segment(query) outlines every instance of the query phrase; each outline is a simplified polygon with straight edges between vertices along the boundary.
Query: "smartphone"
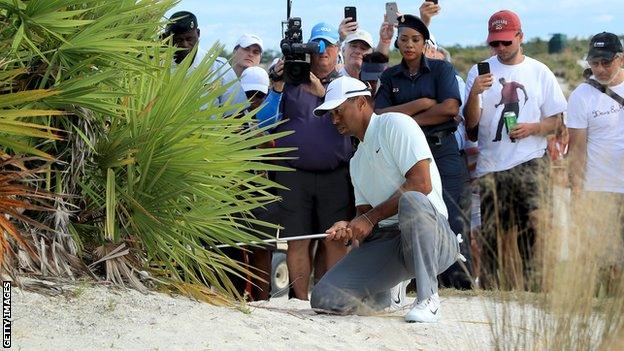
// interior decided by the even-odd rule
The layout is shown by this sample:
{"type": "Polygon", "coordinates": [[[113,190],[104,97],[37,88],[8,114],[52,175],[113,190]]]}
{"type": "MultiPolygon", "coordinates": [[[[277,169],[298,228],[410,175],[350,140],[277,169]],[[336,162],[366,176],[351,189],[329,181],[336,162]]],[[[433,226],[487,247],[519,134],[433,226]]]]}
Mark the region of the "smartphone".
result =
{"type": "Polygon", "coordinates": [[[490,73],[490,66],[488,62],[480,62],[477,64],[478,74],[478,75],[482,75],[490,73]]]}
{"type": "Polygon", "coordinates": [[[346,18],[350,17],[351,19],[350,23],[351,22],[356,22],[357,20],[356,7],[348,6],[347,5],[344,9],[344,18],[346,18]]]}
{"type": "Polygon", "coordinates": [[[427,0],[425,1],[431,2],[437,5],[438,4],[438,0],[427,0]]]}
{"type": "Polygon", "coordinates": [[[387,21],[391,24],[396,25],[398,24],[397,14],[398,12],[398,7],[396,3],[397,2],[387,2],[386,5],[386,17],[387,21]]]}

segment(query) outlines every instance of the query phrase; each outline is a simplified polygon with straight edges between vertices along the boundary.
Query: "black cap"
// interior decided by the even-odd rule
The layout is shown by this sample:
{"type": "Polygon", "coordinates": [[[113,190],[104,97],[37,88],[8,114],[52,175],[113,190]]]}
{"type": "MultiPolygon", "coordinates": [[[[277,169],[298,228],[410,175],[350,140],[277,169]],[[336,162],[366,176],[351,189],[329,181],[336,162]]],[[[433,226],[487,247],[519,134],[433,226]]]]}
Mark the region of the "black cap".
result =
{"type": "Polygon", "coordinates": [[[618,36],[612,33],[602,32],[592,37],[589,44],[589,49],[587,57],[588,59],[595,58],[603,58],[608,60],[612,60],[617,53],[623,52],[623,47],[621,42],[618,36]]]}
{"type": "Polygon", "coordinates": [[[192,13],[187,11],[181,11],[175,13],[170,16],[169,20],[170,22],[167,26],[165,32],[166,35],[186,33],[199,27],[196,16],[192,13]]]}
{"type": "Polygon", "coordinates": [[[425,41],[431,38],[430,37],[429,30],[425,24],[419,17],[412,15],[406,14],[408,15],[403,15],[398,17],[398,28],[404,27],[408,27],[414,29],[423,35],[425,41]]]}

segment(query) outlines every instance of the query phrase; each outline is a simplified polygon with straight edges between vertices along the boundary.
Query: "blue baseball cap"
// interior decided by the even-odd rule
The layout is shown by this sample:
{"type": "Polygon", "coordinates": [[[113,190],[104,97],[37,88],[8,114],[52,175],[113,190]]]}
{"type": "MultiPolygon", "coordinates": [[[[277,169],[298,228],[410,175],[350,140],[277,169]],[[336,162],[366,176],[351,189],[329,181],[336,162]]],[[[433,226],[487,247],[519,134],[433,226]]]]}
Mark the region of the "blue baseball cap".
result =
{"type": "Polygon", "coordinates": [[[337,29],[333,26],[324,22],[322,22],[317,24],[312,28],[311,32],[311,36],[308,42],[314,41],[318,41],[319,39],[323,39],[329,42],[330,44],[335,45],[339,40],[339,34],[337,29]]]}

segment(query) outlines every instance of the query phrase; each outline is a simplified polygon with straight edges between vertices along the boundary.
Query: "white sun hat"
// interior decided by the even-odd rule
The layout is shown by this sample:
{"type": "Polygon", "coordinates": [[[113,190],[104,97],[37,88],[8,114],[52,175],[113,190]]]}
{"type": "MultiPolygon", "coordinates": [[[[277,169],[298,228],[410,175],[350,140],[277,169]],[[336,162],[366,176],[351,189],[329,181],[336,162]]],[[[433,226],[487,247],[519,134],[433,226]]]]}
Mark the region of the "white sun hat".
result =
{"type": "Polygon", "coordinates": [[[257,66],[253,66],[245,69],[242,73],[240,78],[240,82],[242,87],[245,92],[253,90],[262,92],[267,95],[269,84],[269,78],[268,73],[261,67],[257,66]]]}
{"type": "Polygon", "coordinates": [[[262,39],[258,36],[253,34],[243,34],[238,40],[236,43],[235,47],[238,46],[245,48],[246,48],[252,45],[257,45],[259,46],[261,51],[264,51],[263,47],[263,43],[262,39]]]}

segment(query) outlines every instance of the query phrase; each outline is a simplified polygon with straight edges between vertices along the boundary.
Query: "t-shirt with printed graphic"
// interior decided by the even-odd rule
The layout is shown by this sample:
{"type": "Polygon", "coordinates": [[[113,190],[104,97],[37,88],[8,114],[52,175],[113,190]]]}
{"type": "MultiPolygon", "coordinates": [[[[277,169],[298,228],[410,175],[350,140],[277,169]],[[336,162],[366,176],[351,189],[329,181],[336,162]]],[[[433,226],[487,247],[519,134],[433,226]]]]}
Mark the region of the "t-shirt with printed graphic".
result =
{"type": "Polygon", "coordinates": [[[501,103],[506,104],[519,102],[518,89],[524,89],[523,85],[516,82],[504,83],[501,92],[501,103]]]}
{"type": "MultiPolygon", "coordinates": [[[[370,205],[374,207],[382,203],[392,196],[405,181],[405,174],[418,162],[425,159],[431,160],[429,166],[432,190],[427,196],[437,211],[448,218],[447,210],[442,197],[442,188],[440,175],[423,132],[414,119],[404,114],[391,112],[380,115],[373,114],[364,136],[350,162],[350,173],[355,195],[355,206],[370,205]]],[[[379,222],[381,227],[398,223],[398,214],[379,222]]]]}
{"type": "MultiPolygon", "coordinates": [[[[479,124],[478,144],[480,152],[474,176],[479,177],[491,172],[497,172],[510,169],[518,165],[543,156],[548,142],[545,137],[534,135],[512,142],[504,125],[503,113],[515,111],[518,123],[538,123],[543,119],[565,111],[567,103],[562,91],[554,75],[546,65],[525,55],[523,62],[515,65],[506,65],[499,62],[496,55],[486,60],[490,65],[490,69],[493,76],[493,85],[480,95],[481,108],[482,112],[479,124]]],[[[478,74],[476,65],[469,71],[466,84],[466,94],[468,95],[478,74]]]]}
{"type": "MultiPolygon", "coordinates": [[[[624,107],[620,105],[610,97],[588,84],[582,83],[570,94],[566,124],[569,128],[586,129],[587,133],[587,158],[584,185],[584,189],[590,191],[596,191],[624,193],[624,107]]],[[[609,88],[619,95],[624,97],[624,82],[616,86],[609,88]]]]}

